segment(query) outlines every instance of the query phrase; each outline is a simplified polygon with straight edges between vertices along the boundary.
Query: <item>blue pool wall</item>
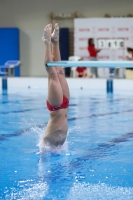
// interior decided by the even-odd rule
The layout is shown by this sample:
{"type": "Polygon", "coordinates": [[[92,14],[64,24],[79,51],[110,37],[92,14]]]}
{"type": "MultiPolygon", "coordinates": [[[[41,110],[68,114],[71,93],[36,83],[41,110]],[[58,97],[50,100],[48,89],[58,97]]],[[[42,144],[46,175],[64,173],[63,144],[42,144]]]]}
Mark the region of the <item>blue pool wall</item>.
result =
{"type": "MultiPolygon", "coordinates": [[[[12,60],[20,60],[19,41],[19,29],[17,28],[0,28],[0,64],[1,66],[5,64],[7,62],[5,61],[12,60]]],[[[18,66],[19,67],[15,67],[14,72],[14,76],[19,77],[20,75],[20,67],[18,66]]]]}

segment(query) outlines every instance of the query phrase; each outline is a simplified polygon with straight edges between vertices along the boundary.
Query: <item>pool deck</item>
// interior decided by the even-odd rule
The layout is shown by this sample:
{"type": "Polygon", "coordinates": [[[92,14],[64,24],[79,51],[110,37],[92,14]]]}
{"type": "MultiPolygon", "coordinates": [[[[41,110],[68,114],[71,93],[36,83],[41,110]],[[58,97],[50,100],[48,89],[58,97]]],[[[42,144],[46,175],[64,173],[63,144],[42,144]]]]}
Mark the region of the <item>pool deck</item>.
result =
{"type": "MultiPolygon", "coordinates": [[[[38,88],[47,89],[47,78],[40,78],[22,77],[9,77],[8,80],[8,88],[9,90],[15,88],[23,89],[32,88],[38,88]]],[[[106,79],[102,79],[96,78],[98,79],[76,78],[67,78],[68,83],[70,88],[73,89],[78,89],[82,87],[82,88],[87,89],[93,89],[100,90],[98,89],[106,90],[106,79]]],[[[115,79],[113,80],[114,90],[124,90],[133,91],[133,79],[115,79]]],[[[0,91],[1,91],[2,86],[2,82],[0,79],[0,91]]]]}

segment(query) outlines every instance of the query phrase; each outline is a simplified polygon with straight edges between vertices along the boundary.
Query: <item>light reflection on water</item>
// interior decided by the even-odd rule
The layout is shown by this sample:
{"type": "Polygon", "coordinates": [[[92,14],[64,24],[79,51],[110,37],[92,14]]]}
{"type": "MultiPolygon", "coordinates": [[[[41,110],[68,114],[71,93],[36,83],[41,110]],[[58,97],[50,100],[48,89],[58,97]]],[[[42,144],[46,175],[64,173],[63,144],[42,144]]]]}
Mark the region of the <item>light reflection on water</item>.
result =
{"type": "Polygon", "coordinates": [[[41,182],[34,183],[33,180],[29,180],[25,181],[20,181],[18,184],[18,188],[11,188],[10,193],[11,194],[8,194],[8,190],[5,191],[5,200],[12,200],[16,199],[23,200],[62,200],[64,199],[64,195],[66,200],[115,200],[113,199],[119,200],[123,200],[127,199],[128,200],[132,200],[133,192],[133,188],[121,187],[114,187],[107,185],[103,183],[94,184],[80,183],[78,181],[74,182],[68,194],[65,193],[65,188],[60,187],[62,188],[60,188],[62,191],[59,190],[59,187],[56,191],[56,196],[49,193],[49,196],[47,196],[47,193],[49,189],[47,183],[39,181],[41,182]],[[65,194],[63,194],[63,190],[64,189],[65,194]]]}

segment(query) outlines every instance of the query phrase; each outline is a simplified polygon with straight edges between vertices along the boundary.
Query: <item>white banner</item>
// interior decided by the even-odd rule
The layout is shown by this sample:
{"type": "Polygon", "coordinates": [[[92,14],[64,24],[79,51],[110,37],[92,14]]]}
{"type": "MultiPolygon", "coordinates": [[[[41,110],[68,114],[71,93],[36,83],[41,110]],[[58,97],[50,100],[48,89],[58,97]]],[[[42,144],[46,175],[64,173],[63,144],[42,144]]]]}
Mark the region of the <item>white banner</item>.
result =
{"type": "Polygon", "coordinates": [[[94,38],[96,48],[100,48],[102,49],[98,54],[98,60],[124,60],[126,55],[127,55],[127,51],[126,48],[129,47],[133,48],[133,18],[84,18],[78,19],[78,18],[74,20],[74,55],[82,57],[84,60],[88,60],[90,56],[89,57],[89,53],[87,49],[88,43],[88,39],[90,38],[94,38]]]}
{"type": "Polygon", "coordinates": [[[88,39],[90,38],[94,38],[96,47],[98,46],[98,42],[99,40],[103,40],[103,42],[107,41],[107,43],[111,42],[111,40],[121,42],[120,40],[124,41],[124,48],[120,48],[119,44],[118,47],[114,48],[103,48],[103,49],[98,55],[99,60],[122,60],[124,59],[126,54],[127,54],[126,49],[128,47],[132,47],[133,49],[133,18],[86,18],[78,19],[78,18],[74,20],[74,29],[75,27],[74,36],[74,53],[76,56],[80,56],[84,58],[84,59],[89,58],[89,54],[87,50],[88,43],[88,39]]]}

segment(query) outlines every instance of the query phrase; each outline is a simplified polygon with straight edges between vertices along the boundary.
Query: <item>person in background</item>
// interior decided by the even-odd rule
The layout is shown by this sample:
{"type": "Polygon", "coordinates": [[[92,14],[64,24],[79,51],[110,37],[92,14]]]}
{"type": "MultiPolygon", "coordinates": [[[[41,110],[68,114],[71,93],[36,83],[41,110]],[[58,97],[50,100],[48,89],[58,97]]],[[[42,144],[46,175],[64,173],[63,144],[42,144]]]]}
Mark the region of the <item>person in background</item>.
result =
{"type": "MultiPolygon", "coordinates": [[[[88,41],[88,51],[90,55],[90,60],[93,61],[97,61],[97,53],[101,51],[101,49],[96,49],[94,43],[94,39],[93,38],[89,38],[88,41]]],[[[96,76],[94,77],[98,77],[97,70],[97,68],[92,68],[91,70],[92,74],[93,74],[96,76]]]]}
{"type": "Polygon", "coordinates": [[[127,50],[127,51],[131,56],[132,57],[126,56],[126,60],[131,60],[132,62],[133,58],[133,49],[128,47],[127,50]]]}
{"type": "MultiPolygon", "coordinates": [[[[87,71],[87,67],[77,67],[76,70],[76,77],[83,78],[91,78],[92,77],[92,73],[88,73],[87,71]]],[[[84,59],[80,57],[78,60],[79,61],[83,60],[84,59]]]]}
{"type": "MultiPolygon", "coordinates": [[[[126,78],[131,79],[133,79],[133,68],[126,68],[126,78]]],[[[127,51],[130,55],[131,56],[126,56],[126,60],[129,61],[133,61],[133,49],[129,47],[128,46],[127,51]]]]}
{"type": "Polygon", "coordinates": [[[76,70],[76,77],[84,78],[87,77],[87,68],[85,67],[77,67],[76,70]]]}

